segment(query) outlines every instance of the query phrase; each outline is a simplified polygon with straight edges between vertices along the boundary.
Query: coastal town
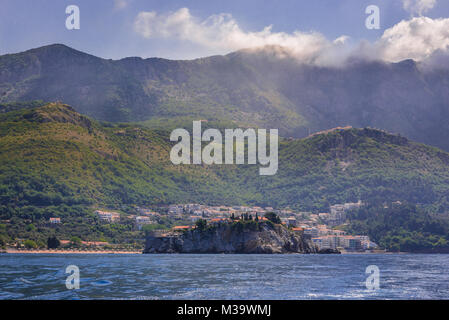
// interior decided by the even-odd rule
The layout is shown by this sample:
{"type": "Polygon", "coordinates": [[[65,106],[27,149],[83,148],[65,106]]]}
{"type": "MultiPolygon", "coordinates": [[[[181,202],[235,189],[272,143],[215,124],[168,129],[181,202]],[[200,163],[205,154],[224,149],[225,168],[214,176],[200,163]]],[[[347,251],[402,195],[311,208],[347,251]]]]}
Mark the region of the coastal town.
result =
{"type": "MultiPolygon", "coordinates": [[[[89,251],[108,250],[121,252],[125,250],[138,251],[140,246],[139,241],[143,241],[147,232],[156,232],[160,234],[170,234],[195,229],[200,222],[210,226],[225,224],[231,224],[236,221],[268,221],[266,214],[274,214],[279,218],[278,222],[291,231],[299,234],[309,241],[320,251],[331,251],[343,253],[381,253],[385,252],[366,235],[359,235],[349,234],[344,230],[348,222],[347,217],[350,211],[361,207],[363,203],[359,201],[352,203],[335,204],[330,206],[328,212],[317,213],[297,211],[288,207],[280,209],[271,207],[249,206],[243,206],[209,205],[192,203],[188,204],[181,204],[163,205],[147,207],[133,206],[132,210],[94,209],[93,213],[94,223],[114,228],[127,225],[128,230],[132,230],[134,237],[131,244],[115,243],[100,239],[80,239],[76,237],[58,239],[58,245],[53,249],[62,250],[85,250],[89,251]]],[[[14,243],[9,244],[10,250],[37,250],[43,246],[31,246],[26,239],[16,239],[14,243]]],[[[47,221],[47,227],[56,230],[65,224],[71,222],[64,217],[50,217],[47,221]]]]}
{"type": "MultiPolygon", "coordinates": [[[[369,252],[378,251],[378,245],[372,241],[365,235],[348,235],[342,228],[345,224],[348,211],[362,206],[362,201],[354,203],[337,204],[330,206],[329,212],[320,213],[302,212],[297,212],[289,208],[281,209],[276,209],[272,207],[246,206],[212,206],[200,204],[175,204],[162,207],[149,208],[137,207],[139,215],[129,215],[126,219],[133,219],[137,229],[141,230],[146,226],[156,225],[162,217],[174,222],[173,231],[189,230],[195,228],[197,221],[204,220],[209,224],[226,224],[238,219],[263,221],[268,219],[263,216],[267,213],[272,212],[278,215],[282,224],[293,231],[300,233],[313,242],[319,250],[329,249],[344,252],[369,252]]],[[[96,210],[96,213],[101,220],[107,223],[117,222],[122,218],[118,212],[96,210]]]]}

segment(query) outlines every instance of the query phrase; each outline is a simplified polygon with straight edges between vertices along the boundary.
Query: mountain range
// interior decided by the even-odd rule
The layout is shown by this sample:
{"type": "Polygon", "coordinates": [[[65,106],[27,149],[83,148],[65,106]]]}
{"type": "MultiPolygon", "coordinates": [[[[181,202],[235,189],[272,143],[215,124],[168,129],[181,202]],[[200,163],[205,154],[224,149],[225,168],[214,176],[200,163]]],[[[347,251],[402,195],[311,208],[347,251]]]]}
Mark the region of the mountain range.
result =
{"type": "Polygon", "coordinates": [[[426,68],[411,60],[393,63],[375,61],[353,60],[340,67],[325,67],[301,63],[281,47],[266,47],[250,50],[243,50],[220,56],[178,61],[155,58],[145,59],[133,57],[116,60],[102,59],[59,44],[55,44],[19,53],[0,56],[0,104],[34,101],[61,101],[70,105],[77,111],[98,120],[117,122],[139,122],[149,128],[166,128],[183,126],[199,119],[223,123],[228,126],[278,128],[283,137],[306,137],[311,133],[339,126],[370,127],[382,129],[405,136],[410,139],[449,150],[449,70],[442,68],[426,68]]]}
{"type": "Polygon", "coordinates": [[[441,252],[449,247],[447,213],[449,209],[449,153],[378,129],[340,128],[326,131],[301,139],[280,139],[278,173],[273,176],[259,176],[259,165],[172,165],[169,154],[174,143],[169,140],[170,131],[150,129],[142,125],[99,122],[77,112],[71,107],[57,102],[41,106],[22,104],[18,110],[0,113],[0,247],[18,238],[33,239],[43,247],[48,236],[56,235],[64,239],[75,236],[92,241],[100,239],[117,243],[134,243],[141,235],[133,229],[133,222],[129,219],[120,224],[100,224],[94,210],[107,208],[137,214],[136,206],[166,205],[172,203],[192,203],[271,206],[279,208],[288,206],[298,211],[327,212],[330,205],[361,200],[371,205],[368,213],[362,212],[349,222],[348,229],[358,234],[367,234],[384,247],[393,250],[441,252]],[[397,209],[385,207],[385,203],[397,201],[415,204],[420,208],[407,206],[397,209]],[[49,217],[59,217],[65,222],[56,229],[48,225],[49,217]]]}
{"type": "Polygon", "coordinates": [[[103,124],[80,114],[67,105],[53,103],[42,107],[21,110],[0,114],[0,204],[4,212],[17,208],[74,205],[101,207],[119,207],[123,205],[144,205],[178,203],[202,203],[236,205],[248,204],[278,207],[289,206],[296,209],[323,212],[332,204],[377,198],[387,201],[405,200],[414,203],[419,203],[435,212],[445,212],[449,207],[449,154],[439,149],[410,141],[403,137],[374,129],[361,129],[349,128],[332,130],[303,139],[281,139],[279,146],[279,169],[275,176],[259,176],[259,165],[173,165],[170,160],[170,151],[174,143],[169,140],[169,132],[151,129],[131,124],[103,124]]]}
{"type": "Polygon", "coordinates": [[[157,58],[143,59],[135,57],[118,60],[106,60],[60,45],[51,45],[19,53],[0,56],[0,240],[0,246],[18,237],[44,241],[54,230],[46,225],[49,217],[60,217],[66,222],[57,230],[59,236],[77,235],[86,240],[107,239],[118,242],[129,242],[138,237],[130,223],[105,225],[96,223],[94,210],[104,208],[136,213],[136,206],[166,205],[172,203],[192,203],[289,207],[298,211],[327,212],[330,205],[361,200],[369,204],[349,220],[348,231],[369,235],[384,247],[394,250],[449,251],[449,198],[449,71],[444,68],[428,68],[411,60],[394,63],[354,60],[339,67],[326,67],[301,63],[282,47],[267,47],[187,61],[176,61],[157,58]],[[203,128],[255,127],[280,130],[278,172],[273,176],[259,176],[259,165],[173,165],[170,161],[170,130],[179,127],[190,128],[193,120],[203,120],[203,128]],[[391,207],[386,204],[406,202],[405,206],[391,207]]]}

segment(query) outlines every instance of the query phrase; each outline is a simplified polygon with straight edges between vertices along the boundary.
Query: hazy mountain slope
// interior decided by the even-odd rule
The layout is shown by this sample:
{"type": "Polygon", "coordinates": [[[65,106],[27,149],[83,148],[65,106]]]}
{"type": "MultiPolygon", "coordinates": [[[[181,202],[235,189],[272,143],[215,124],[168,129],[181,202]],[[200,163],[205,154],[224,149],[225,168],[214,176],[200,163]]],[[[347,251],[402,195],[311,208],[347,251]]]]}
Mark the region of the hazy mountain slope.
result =
{"type": "Polygon", "coordinates": [[[244,50],[224,56],[217,56],[189,61],[173,61],[155,58],[150,59],[128,58],[117,61],[101,59],[72,49],[62,45],[53,45],[15,54],[0,56],[0,103],[37,100],[52,101],[60,100],[73,105],[77,111],[101,120],[116,121],[146,121],[147,125],[153,127],[168,127],[188,123],[193,119],[223,120],[242,126],[258,126],[268,128],[279,128],[283,136],[305,137],[310,132],[346,125],[357,127],[371,126],[402,134],[414,140],[449,149],[449,72],[445,69],[424,71],[412,61],[390,64],[375,62],[354,61],[341,68],[330,68],[302,65],[286,55],[278,59],[279,48],[266,48],[262,50],[244,50]]]}
{"type": "Polygon", "coordinates": [[[365,199],[380,198],[384,200],[407,200],[414,203],[420,203],[437,211],[443,212],[449,209],[449,154],[438,149],[412,142],[404,138],[373,129],[356,129],[338,130],[299,140],[287,140],[280,142],[278,174],[271,176],[258,176],[258,165],[193,165],[173,166],[168,158],[171,147],[167,133],[126,125],[110,125],[104,126],[77,113],[66,105],[52,104],[39,108],[0,114],[0,209],[5,215],[25,208],[70,205],[119,207],[123,204],[156,204],[180,202],[196,202],[216,204],[254,204],[277,207],[289,205],[302,210],[327,210],[329,204],[365,199]]]}

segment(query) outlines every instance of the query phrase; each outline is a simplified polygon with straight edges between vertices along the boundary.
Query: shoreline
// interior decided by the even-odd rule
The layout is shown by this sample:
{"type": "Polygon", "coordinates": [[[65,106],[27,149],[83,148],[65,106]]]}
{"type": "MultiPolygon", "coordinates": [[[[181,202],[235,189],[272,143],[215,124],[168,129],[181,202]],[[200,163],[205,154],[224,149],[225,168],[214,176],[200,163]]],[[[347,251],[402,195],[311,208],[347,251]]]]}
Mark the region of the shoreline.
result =
{"type": "MultiPolygon", "coordinates": [[[[44,249],[40,250],[27,250],[7,249],[5,250],[0,250],[0,254],[143,254],[150,255],[153,253],[143,253],[143,251],[127,251],[121,250],[117,251],[109,250],[89,250],[85,251],[81,250],[48,250],[44,249]]],[[[418,255],[425,254],[446,254],[434,252],[430,253],[398,252],[342,252],[338,255],[393,255],[414,254],[418,255]]],[[[203,254],[208,255],[211,253],[167,253],[177,255],[178,254],[182,255],[197,254],[203,254]]],[[[305,253],[275,253],[272,255],[284,255],[299,254],[303,255],[305,253]]],[[[314,253],[313,255],[326,255],[324,254],[314,253]]]]}
{"type": "Polygon", "coordinates": [[[142,254],[142,251],[125,251],[101,250],[95,251],[97,250],[86,250],[88,251],[80,250],[44,250],[46,249],[40,250],[23,250],[11,249],[7,249],[3,251],[0,251],[0,253],[13,254],[142,254]]]}

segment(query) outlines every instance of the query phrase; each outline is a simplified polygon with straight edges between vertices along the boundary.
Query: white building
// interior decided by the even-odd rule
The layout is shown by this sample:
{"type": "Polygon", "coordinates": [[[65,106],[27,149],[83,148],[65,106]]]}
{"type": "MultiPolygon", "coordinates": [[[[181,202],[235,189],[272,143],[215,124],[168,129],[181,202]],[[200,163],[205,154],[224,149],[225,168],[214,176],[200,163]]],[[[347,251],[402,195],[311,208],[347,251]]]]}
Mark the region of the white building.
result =
{"type": "Polygon", "coordinates": [[[199,220],[202,219],[202,216],[198,215],[193,215],[189,217],[192,223],[194,223],[199,220]]]}
{"type": "Polygon", "coordinates": [[[318,237],[319,233],[319,232],[318,228],[312,227],[310,228],[305,228],[304,230],[304,234],[307,235],[308,235],[313,238],[318,237]]]}
{"type": "Polygon", "coordinates": [[[171,215],[182,215],[184,213],[184,209],[182,205],[170,205],[169,207],[168,214],[171,215]]]}
{"type": "Polygon", "coordinates": [[[152,224],[154,223],[149,217],[145,216],[136,216],[135,218],[135,222],[138,229],[141,230],[141,229],[143,225],[152,224]]]}
{"type": "Polygon", "coordinates": [[[95,213],[98,215],[101,220],[109,222],[113,222],[119,220],[120,218],[120,214],[116,212],[110,212],[97,210],[95,213]]]}
{"type": "Polygon", "coordinates": [[[61,223],[61,219],[59,218],[51,217],[49,220],[50,223],[53,224],[59,224],[61,223]]]}
{"type": "Polygon", "coordinates": [[[320,250],[323,249],[331,249],[335,250],[336,249],[338,245],[338,241],[337,236],[327,235],[328,236],[324,236],[313,238],[312,239],[313,243],[317,245],[320,250]]]}
{"type": "Polygon", "coordinates": [[[296,218],[290,217],[286,219],[287,226],[290,226],[295,227],[297,223],[296,218]]]}

